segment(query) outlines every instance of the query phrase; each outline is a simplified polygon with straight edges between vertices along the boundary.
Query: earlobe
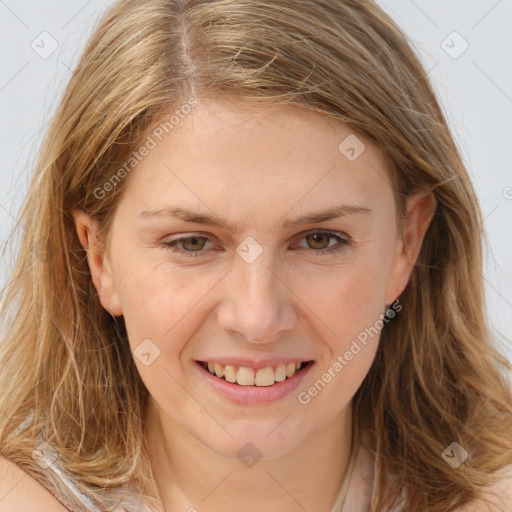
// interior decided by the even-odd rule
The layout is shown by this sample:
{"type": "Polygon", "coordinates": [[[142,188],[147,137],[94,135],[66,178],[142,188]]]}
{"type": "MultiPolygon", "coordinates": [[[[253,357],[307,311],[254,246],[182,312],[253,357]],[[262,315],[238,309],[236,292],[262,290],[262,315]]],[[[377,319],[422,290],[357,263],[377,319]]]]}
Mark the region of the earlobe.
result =
{"type": "Polygon", "coordinates": [[[402,233],[398,245],[398,250],[393,262],[387,289],[386,298],[387,303],[391,303],[398,298],[408,284],[412,271],[417,260],[423,243],[424,238],[431,223],[437,207],[437,201],[432,189],[426,187],[413,191],[409,197],[407,203],[407,209],[406,214],[402,222],[402,233]]]}
{"type": "Polygon", "coordinates": [[[113,316],[118,316],[122,315],[122,309],[120,303],[119,297],[115,288],[111,267],[109,262],[104,253],[104,244],[101,239],[98,222],[89,215],[81,210],[76,209],[72,212],[78,237],[81,245],[87,254],[87,260],[91,275],[92,281],[97,291],[100,302],[105,309],[113,316]]]}

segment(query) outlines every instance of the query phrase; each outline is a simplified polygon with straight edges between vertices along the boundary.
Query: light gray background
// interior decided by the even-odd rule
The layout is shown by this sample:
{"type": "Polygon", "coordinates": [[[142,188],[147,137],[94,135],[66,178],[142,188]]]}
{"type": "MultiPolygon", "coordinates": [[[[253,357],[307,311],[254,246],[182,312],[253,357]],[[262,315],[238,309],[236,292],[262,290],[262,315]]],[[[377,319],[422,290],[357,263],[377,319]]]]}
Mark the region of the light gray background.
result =
{"type": "MultiPolygon", "coordinates": [[[[486,284],[488,306],[493,325],[508,339],[512,338],[512,109],[512,0],[387,0],[378,2],[408,34],[430,75],[475,184],[481,203],[489,245],[484,276],[486,284]]],[[[2,159],[0,170],[0,245],[8,247],[0,262],[0,291],[4,286],[17,242],[9,239],[9,231],[15,223],[41,137],[74,66],[94,25],[110,3],[104,0],[58,0],[37,2],[33,0],[0,0],[0,37],[1,47],[0,84],[0,148],[2,159]],[[53,46],[59,45],[50,56],[53,46]]],[[[500,342],[500,349],[512,361],[512,347],[500,342]]]]}

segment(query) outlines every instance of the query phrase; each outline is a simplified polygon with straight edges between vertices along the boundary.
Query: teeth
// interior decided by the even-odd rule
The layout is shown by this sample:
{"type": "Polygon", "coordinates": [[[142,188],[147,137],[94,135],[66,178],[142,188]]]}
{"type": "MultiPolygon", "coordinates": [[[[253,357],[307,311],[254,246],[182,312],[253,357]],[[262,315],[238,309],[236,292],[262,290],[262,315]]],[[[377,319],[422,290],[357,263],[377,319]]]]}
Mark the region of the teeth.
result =
{"type": "Polygon", "coordinates": [[[292,362],[286,365],[286,373],[287,377],[290,377],[294,375],[296,368],[296,364],[292,362]]]}
{"type": "Polygon", "coordinates": [[[236,380],[239,385],[246,385],[244,386],[254,385],[255,381],[254,373],[252,368],[242,367],[240,367],[237,373],[237,377],[236,380]]]}
{"type": "Polygon", "coordinates": [[[286,379],[287,375],[286,374],[286,365],[284,364],[279,364],[276,369],[274,378],[276,382],[280,382],[286,379]]]}
{"type": "Polygon", "coordinates": [[[209,372],[219,378],[224,378],[227,382],[234,383],[243,386],[253,386],[264,387],[273,385],[276,382],[281,382],[288,378],[292,377],[301,367],[302,362],[291,362],[287,364],[281,363],[274,368],[268,367],[257,369],[242,366],[237,368],[232,365],[225,365],[209,362],[203,365],[208,368],[209,372]]]}
{"type": "Polygon", "coordinates": [[[255,382],[254,382],[256,386],[269,386],[274,384],[274,372],[271,367],[266,367],[257,370],[255,378],[255,382]]]}
{"type": "MultiPolygon", "coordinates": [[[[224,375],[224,367],[218,363],[214,363],[214,372],[210,371],[211,373],[215,373],[217,377],[222,378],[224,375]]],[[[208,368],[210,369],[210,363],[208,363],[208,368]]]]}
{"type": "Polygon", "coordinates": [[[226,365],[224,368],[224,373],[225,373],[224,377],[226,381],[233,383],[236,382],[236,374],[234,366],[230,365],[226,365]]]}

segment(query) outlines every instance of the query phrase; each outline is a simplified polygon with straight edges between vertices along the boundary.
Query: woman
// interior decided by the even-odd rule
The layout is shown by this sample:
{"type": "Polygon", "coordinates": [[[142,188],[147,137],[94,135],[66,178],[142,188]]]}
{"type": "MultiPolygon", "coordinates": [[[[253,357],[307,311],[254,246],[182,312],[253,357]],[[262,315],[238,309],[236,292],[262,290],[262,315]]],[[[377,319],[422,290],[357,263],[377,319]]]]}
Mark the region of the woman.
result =
{"type": "Polygon", "coordinates": [[[94,33],[71,80],[47,136],[20,221],[26,230],[2,311],[6,327],[1,344],[0,450],[5,488],[2,510],[42,506],[47,510],[282,511],[433,511],[506,510],[512,507],[512,393],[503,372],[512,366],[495,351],[485,315],[481,268],[481,217],[474,191],[426,75],[399,28],[371,1],[209,1],[129,0],[115,3],[94,33]]]}

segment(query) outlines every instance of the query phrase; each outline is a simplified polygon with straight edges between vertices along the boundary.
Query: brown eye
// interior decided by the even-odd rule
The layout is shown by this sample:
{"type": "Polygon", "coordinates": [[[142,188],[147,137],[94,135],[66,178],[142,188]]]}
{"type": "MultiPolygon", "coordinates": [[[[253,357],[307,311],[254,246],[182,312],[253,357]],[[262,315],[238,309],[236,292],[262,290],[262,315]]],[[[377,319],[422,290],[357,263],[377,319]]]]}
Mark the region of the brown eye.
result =
{"type": "Polygon", "coordinates": [[[198,236],[191,236],[187,237],[184,237],[162,243],[163,246],[170,249],[171,251],[180,255],[186,256],[190,256],[195,257],[203,255],[204,251],[202,250],[205,246],[209,239],[208,237],[198,236]]]}
{"type": "Polygon", "coordinates": [[[327,255],[336,253],[338,251],[345,250],[353,244],[352,239],[344,233],[338,233],[326,231],[311,231],[303,234],[299,241],[305,241],[305,246],[303,243],[299,243],[296,247],[302,247],[310,250],[319,255],[327,255]]]}
{"type": "Polygon", "coordinates": [[[333,238],[333,235],[327,233],[323,233],[319,232],[321,233],[316,233],[310,234],[305,237],[307,240],[311,248],[316,249],[324,249],[328,247],[330,239],[333,238]]]}
{"type": "Polygon", "coordinates": [[[190,237],[186,238],[182,238],[180,242],[183,248],[188,251],[195,251],[203,249],[206,243],[207,238],[203,237],[190,237]]]}

